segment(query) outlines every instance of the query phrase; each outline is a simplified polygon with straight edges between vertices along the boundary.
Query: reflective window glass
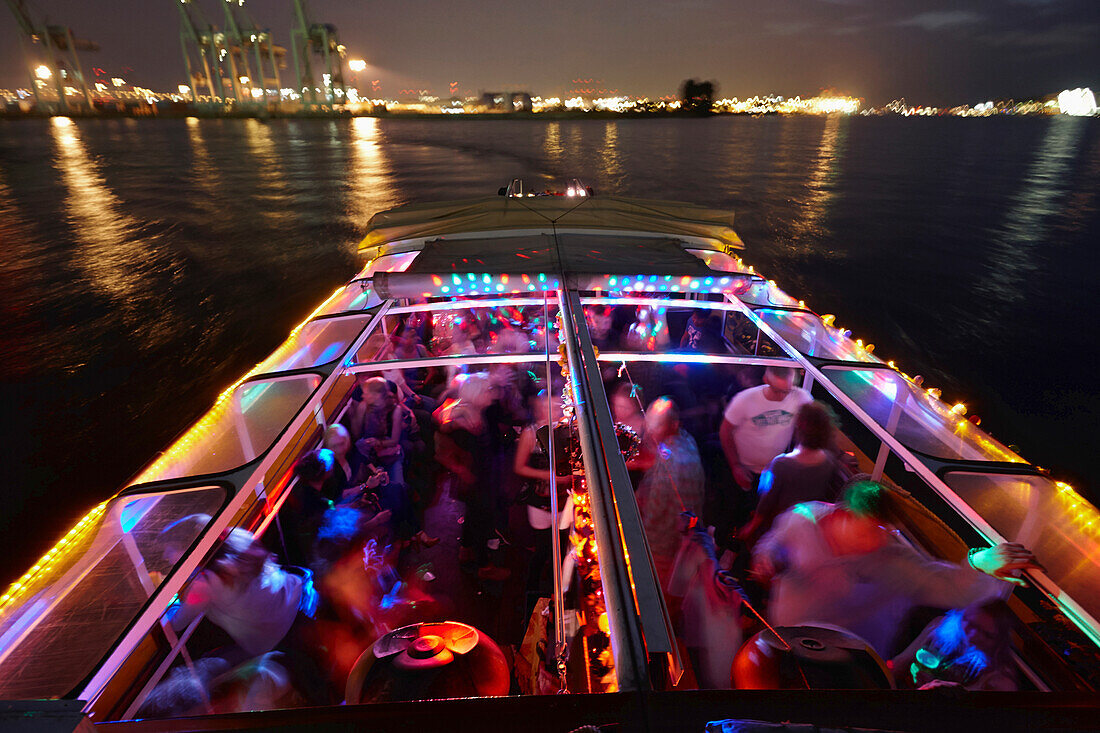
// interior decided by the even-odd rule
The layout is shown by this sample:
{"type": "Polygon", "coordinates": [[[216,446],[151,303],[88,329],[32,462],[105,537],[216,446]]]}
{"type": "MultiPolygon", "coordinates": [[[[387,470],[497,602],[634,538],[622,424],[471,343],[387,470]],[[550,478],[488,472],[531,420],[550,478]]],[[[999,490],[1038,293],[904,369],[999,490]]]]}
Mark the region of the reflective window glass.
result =
{"type": "Polygon", "coordinates": [[[831,359],[870,362],[878,361],[856,341],[845,337],[839,330],[826,327],[819,317],[813,313],[775,310],[762,308],[754,311],[763,321],[776,331],[778,335],[805,355],[831,359]]]}
{"type": "Polygon", "coordinates": [[[292,377],[277,377],[246,382],[220,398],[215,406],[134,480],[131,485],[164,479],[212,474],[231,470],[252,461],[268,449],[319,385],[322,378],[315,375],[299,375],[292,377]]]}
{"type": "Polygon", "coordinates": [[[1007,540],[1022,543],[1032,551],[1045,569],[1047,575],[1095,618],[1100,618],[1100,512],[1071,488],[1042,476],[1030,476],[951,472],[944,479],[950,488],[1007,540]]]}
{"type": "Polygon", "coordinates": [[[371,319],[367,316],[357,317],[324,319],[311,321],[305,325],[285,342],[253,372],[257,374],[280,372],[294,369],[307,368],[327,364],[343,354],[371,319]]]}
{"type": "Polygon", "coordinates": [[[316,315],[326,315],[354,311],[361,311],[379,305],[381,301],[370,286],[368,282],[363,280],[356,280],[343,287],[327,300],[318,311],[316,315]]]}
{"type": "Polygon", "coordinates": [[[225,500],[225,490],[219,486],[134,497],[119,496],[94,511],[41,562],[33,576],[24,580],[0,612],[0,697],[7,699],[56,698],[67,694],[91,672],[138,613],[171,568],[165,565],[159,538],[161,530],[178,519],[193,514],[214,515],[225,500]]]}
{"type": "Polygon", "coordinates": [[[781,349],[746,316],[740,312],[719,307],[708,308],[704,301],[687,301],[671,299],[653,299],[617,305],[612,302],[589,302],[583,307],[594,346],[605,352],[678,353],[736,355],[785,356],[781,349]]]}
{"type": "Polygon", "coordinates": [[[824,371],[826,377],[850,397],[879,424],[896,436],[907,447],[938,458],[950,459],[1016,462],[1024,462],[1020,457],[982,431],[966,418],[951,412],[950,408],[914,386],[898,373],[888,369],[850,369],[826,367],[824,371]]]}

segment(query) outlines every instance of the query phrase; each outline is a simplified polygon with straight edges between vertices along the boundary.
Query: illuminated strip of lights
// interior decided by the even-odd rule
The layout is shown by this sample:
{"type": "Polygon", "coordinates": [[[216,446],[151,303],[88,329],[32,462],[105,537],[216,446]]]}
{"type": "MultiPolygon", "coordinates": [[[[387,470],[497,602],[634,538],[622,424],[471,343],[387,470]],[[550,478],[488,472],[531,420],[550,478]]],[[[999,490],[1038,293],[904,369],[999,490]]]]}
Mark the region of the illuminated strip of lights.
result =
{"type": "Polygon", "coordinates": [[[11,585],[0,599],[0,613],[19,600],[29,591],[34,580],[38,574],[47,572],[68,554],[70,548],[76,545],[96,524],[103,514],[110,500],[99,504],[86,515],[18,580],[11,585]]]}
{"type": "Polygon", "coordinates": [[[1061,481],[1053,481],[1058,497],[1065,506],[1066,510],[1073,513],[1074,522],[1079,530],[1094,540],[1100,538],[1100,511],[1093,505],[1085,499],[1068,483],[1061,481]]]}
{"type": "Polygon", "coordinates": [[[740,308],[736,305],[726,302],[683,299],[672,299],[664,297],[623,296],[625,297],[581,297],[582,306],[599,305],[626,305],[657,306],[671,308],[685,308],[718,311],[740,312],[740,308]]]}
{"type": "Polygon", "coordinates": [[[729,364],[740,365],[789,367],[797,363],[786,357],[737,356],[718,354],[679,353],[628,352],[600,352],[597,356],[598,361],[617,362],[680,363],[711,364],[729,364]]]}
{"type": "MultiPolygon", "coordinates": [[[[258,372],[265,359],[220,393],[214,405],[193,426],[135,479],[127,483],[128,487],[142,482],[163,469],[166,462],[173,462],[181,458],[180,452],[189,450],[198,439],[205,436],[206,431],[222,414],[224,406],[239,386],[258,372]]],[[[89,526],[99,518],[107,508],[109,500],[95,507],[82,519],[18,580],[14,582],[0,598],[0,612],[21,598],[37,575],[55,566],[67,548],[72,546],[87,533],[89,526]]],[[[293,340],[298,334],[333,298],[338,297],[344,288],[340,286],[291,331],[287,341],[293,340]]]]}
{"type": "Polygon", "coordinates": [[[496,298],[489,300],[454,300],[445,302],[430,303],[390,308],[388,315],[400,315],[427,311],[432,312],[465,309],[488,308],[506,306],[541,306],[545,303],[545,298],[514,297],[509,299],[496,298]]]}
{"type": "MultiPolygon", "coordinates": [[[[372,282],[378,295],[383,298],[434,297],[451,297],[477,295],[515,294],[561,290],[561,283],[557,276],[545,273],[485,273],[467,272],[434,274],[418,273],[377,273],[372,282]]],[[[569,276],[566,286],[585,291],[639,293],[731,293],[739,295],[746,292],[759,276],[745,274],[704,276],[686,275],[574,275],[569,276]]],[[[798,302],[788,298],[792,304],[798,302]]]]}
{"type": "Polygon", "coordinates": [[[743,274],[711,276],[675,275],[572,275],[569,284],[579,290],[594,291],[653,293],[730,293],[739,294],[745,292],[755,279],[752,275],[743,274]]]}

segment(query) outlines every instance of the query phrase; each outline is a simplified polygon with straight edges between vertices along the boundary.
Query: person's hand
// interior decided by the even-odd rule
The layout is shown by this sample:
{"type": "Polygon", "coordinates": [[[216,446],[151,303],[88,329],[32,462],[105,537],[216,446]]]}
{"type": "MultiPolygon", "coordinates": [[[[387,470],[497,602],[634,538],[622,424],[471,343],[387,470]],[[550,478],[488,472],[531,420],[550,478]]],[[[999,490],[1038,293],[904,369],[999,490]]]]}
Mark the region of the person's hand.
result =
{"type": "Polygon", "coordinates": [[[369,477],[364,485],[364,488],[371,489],[376,488],[385,484],[388,483],[388,473],[381,469],[369,477]]]}
{"type": "Polygon", "coordinates": [[[737,464],[732,469],[732,474],[735,481],[742,490],[749,491],[752,489],[752,480],[751,476],[747,470],[743,465],[737,464]]]}
{"type": "Polygon", "coordinates": [[[971,566],[975,569],[999,579],[1019,585],[1025,585],[1025,581],[1018,576],[1019,572],[1030,569],[1043,569],[1034,556],[1023,544],[1008,542],[971,553],[968,559],[971,566]]]}

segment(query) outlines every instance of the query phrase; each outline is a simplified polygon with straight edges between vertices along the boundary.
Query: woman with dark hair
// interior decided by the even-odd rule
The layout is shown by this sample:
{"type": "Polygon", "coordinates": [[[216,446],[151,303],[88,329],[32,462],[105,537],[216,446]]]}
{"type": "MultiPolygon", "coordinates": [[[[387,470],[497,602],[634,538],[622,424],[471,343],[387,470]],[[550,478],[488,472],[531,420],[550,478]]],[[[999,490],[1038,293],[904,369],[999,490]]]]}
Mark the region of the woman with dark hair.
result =
{"type": "Polygon", "coordinates": [[[738,535],[750,546],[771,527],[775,517],[796,504],[812,501],[832,502],[836,499],[845,478],[842,466],[832,451],[836,427],[834,414],[825,404],[816,401],[802,405],[796,413],[794,423],[795,448],[790,452],[777,456],[762,473],[758,485],[759,501],[753,516],[738,535]]]}
{"type": "Polygon", "coordinates": [[[892,665],[900,685],[922,689],[950,686],[973,690],[1013,691],[1018,689],[1012,658],[1011,628],[1014,616],[1004,600],[995,599],[951,611],[929,624],[913,643],[893,660],[892,665]]]}

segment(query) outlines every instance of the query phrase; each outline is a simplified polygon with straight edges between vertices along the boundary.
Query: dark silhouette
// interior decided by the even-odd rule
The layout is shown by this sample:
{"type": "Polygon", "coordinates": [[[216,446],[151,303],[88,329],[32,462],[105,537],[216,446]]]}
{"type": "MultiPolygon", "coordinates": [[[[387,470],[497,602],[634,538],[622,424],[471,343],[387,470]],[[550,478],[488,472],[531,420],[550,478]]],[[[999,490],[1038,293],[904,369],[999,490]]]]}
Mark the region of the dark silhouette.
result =
{"type": "Polygon", "coordinates": [[[717,86],[713,81],[703,81],[697,82],[693,79],[689,79],[682,83],[681,92],[682,110],[699,114],[707,114],[712,112],[717,86]]]}

